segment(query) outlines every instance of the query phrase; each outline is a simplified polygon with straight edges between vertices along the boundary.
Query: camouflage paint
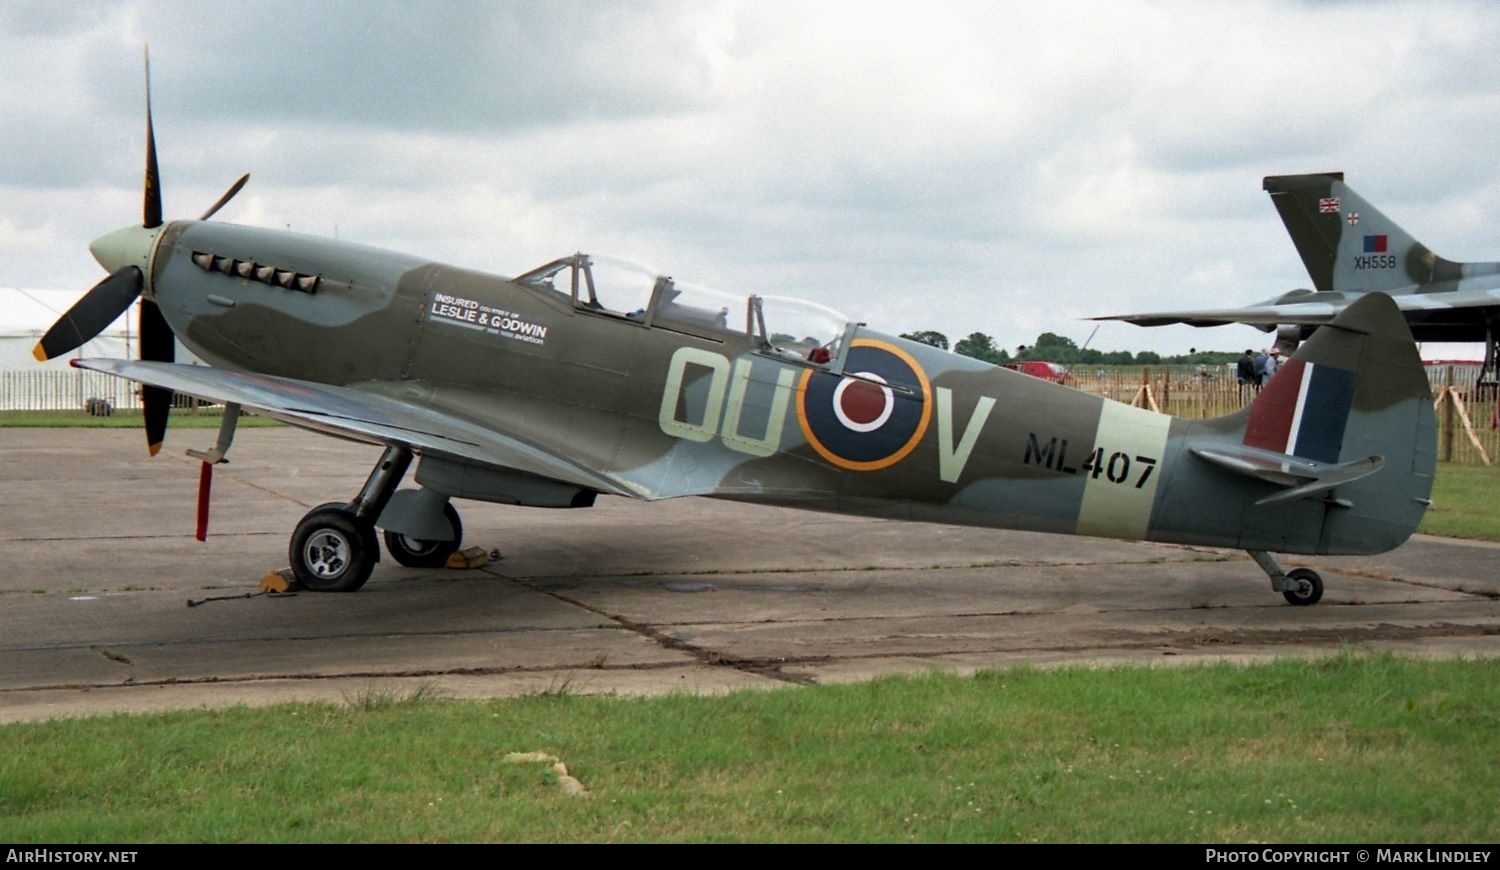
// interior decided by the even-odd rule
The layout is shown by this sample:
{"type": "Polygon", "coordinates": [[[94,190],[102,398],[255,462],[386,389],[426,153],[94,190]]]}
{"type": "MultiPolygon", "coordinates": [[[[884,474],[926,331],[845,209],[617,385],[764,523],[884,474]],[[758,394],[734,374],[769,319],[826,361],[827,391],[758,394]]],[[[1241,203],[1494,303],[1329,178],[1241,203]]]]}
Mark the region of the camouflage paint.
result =
{"type": "Polygon", "coordinates": [[[570,293],[334,241],[215,223],[178,222],[162,232],[148,289],[188,346],[226,371],[179,372],[179,367],[124,363],[108,369],[158,385],[267,410],[301,425],[409,447],[435,462],[430,479],[450,479],[473,467],[478,498],[572,504],[570,492],[595,491],[653,498],[699,495],[898,518],[1293,552],[1373,552],[1399,544],[1420,519],[1431,484],[1434,429],[1427,384],[1404,322],[1387,296],[1367,296],[1306,343],[1293,359],[1356,373],[1336,462],[1312,463],[1264,450],[1246,437],[1247,411],[1210,421],[1176,420],[855,325],[847,330],[832,361],[822,364],[776,349],[731,319],[655,318],[655,308],[633,316],[576,303],[570,293]],[[1261,500],[1373,453],[1384,457],[1379,471],[1335,488],[1334,494],[1266,506],[1261,500]],[[231,265],[240,262],[264,263],[317,281],[312,293],[245,279],[231,265]],[[1252,462],[1288,462],[1286,478],[1237,472],[1194,455],[1201,448],[1252,462]]]}

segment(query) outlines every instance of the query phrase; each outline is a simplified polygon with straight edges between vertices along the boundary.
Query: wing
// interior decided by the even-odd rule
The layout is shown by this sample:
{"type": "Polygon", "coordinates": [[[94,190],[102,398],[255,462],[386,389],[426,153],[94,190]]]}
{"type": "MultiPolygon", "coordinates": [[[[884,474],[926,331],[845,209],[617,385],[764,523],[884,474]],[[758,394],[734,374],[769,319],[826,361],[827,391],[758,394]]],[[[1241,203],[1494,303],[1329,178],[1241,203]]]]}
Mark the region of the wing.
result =
{"type": "Polygon", "coordinates": [[[1218,326],[1238,323],[1270,328],[1285,324],[1322,324],[1331,320],[1350,300],[1343,298],[1336,300],[1280,304],[1267,304],[1228,309],[1211,309],[1172,311],[1097,317],[1093,320],[1120,320],[1143,326],[1157,326],[1181,323],[1194,326],[1218,326]]]}
{"type": "Polygon", "coordinates": [[[640,497],[646,494],[621,478],[589,467],[565,455],[510,433],[462,419],[449,413],[346,386],[342,387],[201,366],[113,359],[85,359],[73,361],[76,367],[117,375],[130,380],[213,401],[231,402],[302,428],[373,443],[403,444],[418,452],[438,454],[488,466],[519,471],[609,494],[640,497]]]}
{"type": "MultiPolygon", "coordinates": [[[[1156,326],[1180,323],[1196,326],[1213,326],[1240,323],[1269,329],[1279,325],[1296,324],[1320,325],[1329,321],[1362,294],[1331,292],[1306,292],[1279,303],[1266,303],[1238,308],[1171,311],[1098,317],[1093,320],[1120,320],[1143,326],[1156,326]]],[[[1444,292],[1400,294],[1391,297],[1414,328],[1426,323],[1482,323],[1478,310],[1500,307],[1500,289],[1470,289],[1444,292]]],[[[1419,333],[1418,340],[1442,340],[1437,338],[1424,339],[1419,333]]]]}

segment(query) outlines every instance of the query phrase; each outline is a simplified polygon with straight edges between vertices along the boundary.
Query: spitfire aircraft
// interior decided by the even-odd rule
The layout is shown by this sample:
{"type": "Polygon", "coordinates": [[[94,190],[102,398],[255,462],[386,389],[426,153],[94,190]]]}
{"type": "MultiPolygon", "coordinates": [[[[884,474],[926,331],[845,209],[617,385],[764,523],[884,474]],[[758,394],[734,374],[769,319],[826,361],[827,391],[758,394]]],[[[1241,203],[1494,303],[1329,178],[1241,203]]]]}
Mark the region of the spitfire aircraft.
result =
{"type": "Polygon", "coordinates": [[[40,340],[38,358],[68,354],[140,299],[142,360],[80,359],[75,365],[143,383],[147,441],[153,455],[162,443],[173,392],[226,403],[216,447],[188,453],[201,458],[199,537],[205,530],[209,474],[230,450],[242,408],[331,435],[385,447],[360,492],[309,511],[292,532],[288,554],[297,577],[310,590],[349,591],[364,585],[384,547],[402,566],[440,566],[463,540],[454,498],[570,510],[591,506],[600,494],[642,499],[701,496],[879,517],[1245,549],[1291,604],[1313,604],[1323,595],[1322,579],[1308,568],[1284,572],[1268,553],[1367,554],[1402,544],[1423,517],[1432,484],[1435,430],[1428,386],[1405,323],[1389,297],[1370,293],[1337,312],[1243,411],[1209,421],[1170,418],[876,331],[817,305],[770,295],[730,296],[577,252],[510,279],[337,240],[208,220],[244,180],[198,220],[163,220],[148,92],[144,220],[95,239],[89,249],[108,274],[40,340]],[[173,335],[209,366],[173,363],[173,335]],[[414,488],[398,488],[415,460],[414,488]]]}
{"type": "Polygon", "coordinates": [[[1094,318],[1123,320],[1145,326],[1184,323],[1200,327],[1242,323],[1277,331],[1279,344],[1290,349],[1365,293],[1379,292],[1391,295],[1408,322],[1416,341],[1486,343],[1485,371],[1493,371],[1500,342],[1500,262],[1457,263],[1437,255],[1347,186],[1341,172],[1267,177],[1262,180],[1298,252],[1316,290],[1297,289],[1263,302],[1242,308],[1173,311],[1094,318]]]}

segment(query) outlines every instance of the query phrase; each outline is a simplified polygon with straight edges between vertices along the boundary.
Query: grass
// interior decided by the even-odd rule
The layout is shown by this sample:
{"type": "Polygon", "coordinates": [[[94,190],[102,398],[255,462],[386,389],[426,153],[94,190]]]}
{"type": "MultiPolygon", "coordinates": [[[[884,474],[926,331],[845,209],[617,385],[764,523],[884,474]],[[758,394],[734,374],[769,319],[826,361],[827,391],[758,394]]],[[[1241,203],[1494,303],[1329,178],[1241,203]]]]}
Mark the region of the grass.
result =
{"type": "Polygon", "coordinates": [[[1433,503],[1428,509],[1418,530],[1422,533],[1450,537],[1500,542],[1500,514],[1495,505],[1496,492],[1500,492],[1500,466],[1487,467],[1480,465],[1449,463],[1439,463],[1432,497],[1433,503]]]}
{"type": "Polygon", "coordinates": [[[1500,804],[1490,799],[1500,772],[1500,662],[1430,661],[1346,655],[1312,662],[1285,660],[1261,665],[995,671],[968,678],[936,675],[707,697],[606,698],[554,693],[490,702],[460,702],[423,695],[345,703],[67,720],[0,727],[0,840],[14,842],[242,841],[402,841],[1310,842],[1487,843],[1500,828],[1500,804]],[[538,752],[559,757],[590,792],[584,799],[565,795],[548,765],[503,763],[510,752],[538,752]]]}

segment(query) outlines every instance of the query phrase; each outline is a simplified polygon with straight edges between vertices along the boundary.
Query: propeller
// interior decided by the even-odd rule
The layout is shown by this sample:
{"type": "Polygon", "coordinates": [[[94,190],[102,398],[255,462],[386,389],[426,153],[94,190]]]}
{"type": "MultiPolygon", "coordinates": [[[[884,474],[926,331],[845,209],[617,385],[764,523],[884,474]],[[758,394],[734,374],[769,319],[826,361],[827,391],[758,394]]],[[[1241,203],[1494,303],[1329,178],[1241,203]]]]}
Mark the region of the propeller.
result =
{"type": "Polygon", "coordinates": [[[49,328],[33,350],[33,356],[43,362],[66,353],[89,341],[119,317],[142,292],[142,273],[137,267],[127,266],[102,279],[49,328]]]}
{"type": "Polygon", "coordinates": [[[146,110],[146,160],[143,197],[143,217],[142,226],[147,229],[153,229],[163,224],[163,211],[160,182],[151,105],[149,58],[149,46],[146,46],[144,59],[146,110]]]}
{"type": "MultiPolygon", "coordinates": [[[[146,159],[143,196],[143,228],[153,229],[163,224],[163,210],[158,162],[151,105],[149,58],[149,46],[145,55],[146,135],[146,159]]],[[[138,307],[138,317],[140,329],[140,357],[145,361],[175,362],[175,340],[169,324],[154,301],[142,299],[138,307]]],[[[142,388],[143,415],[149,454],[154,457],[163,445],[173,394],[171,390],[147,385],[142,388]]]]}
{"type": "Polygon", "coordinates": [[[226,191],[198,220],[205,221],[211,217],[233,198],[246,184],[250,178],[250,173],[245,173],[235,182],[226,191]]]}
{"type": "MultiPolygon", "coordinates": [[[[91,248],[101,260],[125,261],[139,255],[140,259],[120,266],[94,286],[47,331],[32,353],[43,362],[71,352],[97,336],[139,297],[140,359],[168,363],[175,362],[175,337],[156,300],[143,295],[148,282],[145,270],[149,264],[149,253],[160,233],[155,232],[164,222],[158,162],[151,106],[149,48],[145,54],[146,148],[141,230],[127,228],[97,239],[91,248]],[[122,256],[120,250],[133,252],[122,256]]],[[[156,455],[163,444],[173,394],[171,390],[145,385],[142,396],[149,454],[156,455]]],[[[207,220],[232,199],[249,181],[249,173],[240,177],[199,219],[207,220]]]]}

